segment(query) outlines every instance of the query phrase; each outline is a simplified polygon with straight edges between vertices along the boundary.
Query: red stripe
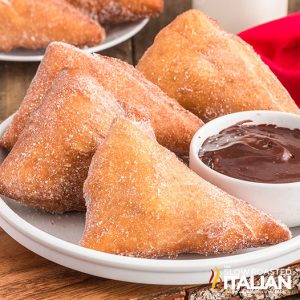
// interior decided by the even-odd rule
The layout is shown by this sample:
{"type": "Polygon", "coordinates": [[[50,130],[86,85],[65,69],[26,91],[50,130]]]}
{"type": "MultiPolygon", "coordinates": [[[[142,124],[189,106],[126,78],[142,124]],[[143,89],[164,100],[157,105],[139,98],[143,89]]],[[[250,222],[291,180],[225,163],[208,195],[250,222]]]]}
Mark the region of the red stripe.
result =
{"type": "Polygon", "coordinates": [[[211,270],[212,274],[209,281],[209,285],[211,283],[214,277],[214,272],[215,271],[211,270]]]}

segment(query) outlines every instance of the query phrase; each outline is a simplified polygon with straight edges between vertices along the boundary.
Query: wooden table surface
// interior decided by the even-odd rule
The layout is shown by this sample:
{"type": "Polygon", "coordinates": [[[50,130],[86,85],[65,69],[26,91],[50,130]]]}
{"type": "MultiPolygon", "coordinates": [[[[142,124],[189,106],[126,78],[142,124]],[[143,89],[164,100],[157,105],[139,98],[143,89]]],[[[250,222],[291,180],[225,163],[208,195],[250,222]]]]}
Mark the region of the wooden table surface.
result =
{"type": "MultiPolygon", "coordinates": [[[[55,299],[59,298],[64,299],[143,299],[164,298],[166,294],[170,295],[167,299],[182,299],[186,297],[187,291],[186,287],[154,286],[125,283],[95,277],[71,270],[51,262],[29,251],[15,241],[0,229],[0,299],[55,299]]],[[[39,63],[18,63],[0,62],[0,122],[16,111],[37,69],[39,63]]],[[[175,16],[191,7],[190,1],[182,0],[167,0],[165,12],[157,19],[151,20],[147,27],[132,39],[102,53],[102,54],[119,58],[135,65],[144,52],[151,44],[158,31],[172,20],[175,16]]],[[[300,0],[290,0],[290,11],[297,11],[300,7],[300,0]]]]}

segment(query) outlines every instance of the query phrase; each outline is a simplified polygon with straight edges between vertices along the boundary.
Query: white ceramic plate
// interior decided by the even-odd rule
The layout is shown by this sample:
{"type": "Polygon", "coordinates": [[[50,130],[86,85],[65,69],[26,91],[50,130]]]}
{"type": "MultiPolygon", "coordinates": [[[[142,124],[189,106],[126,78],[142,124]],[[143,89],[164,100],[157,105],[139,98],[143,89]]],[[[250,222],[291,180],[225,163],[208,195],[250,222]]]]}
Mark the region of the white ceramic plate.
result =
{"type": "MultiPolygon", "coordinates": [[[[106,31],[107,36],[105,40],[102,44],[92,47],[84,48],[83,50],[89,53],[99,52],[110,48],[119,44],[129,39],[135,35],[144,28],[149,21],[149,19],[143,19],[143,20],[136,22],[119,25],[111,28],[106,31]]],[[[15,49],[7,53],[3,52],[0,52],[0,61],[30,62],[41,61],[44,55],[45,49],[36,50],[24,49],[15,49]]]]}
{"type": "MultiPolygon", "coordinates": [[[[233,255],[206,257],[195,255],[183,255],[174,260],[164,259],[146,259],[126,257],[99,252],[81,247],[78,245],[84,226],[85,214],[71,213],[63,215],[53,215],[29,208],[2,196],[0,200],[0,225],[10,236],[30,250],[52,261],[67,267],[96,276],[137,283],[182,285],[189,284],[203,284],[208,283],[212,269],[217,267],[221,269],[221,274],[226,269],[245,275],[255,274],[262,271],[267,271],[281,267],[300,259],[300,227],[293,229],[293,239],[289,241],[270,247],[253,250],[245,250],[233,255]]],[[[0,137],[11,121],[11,117],[0,125],[0,137]]],[[[7,153],[0,148],[0,164],[7,153]]]]}

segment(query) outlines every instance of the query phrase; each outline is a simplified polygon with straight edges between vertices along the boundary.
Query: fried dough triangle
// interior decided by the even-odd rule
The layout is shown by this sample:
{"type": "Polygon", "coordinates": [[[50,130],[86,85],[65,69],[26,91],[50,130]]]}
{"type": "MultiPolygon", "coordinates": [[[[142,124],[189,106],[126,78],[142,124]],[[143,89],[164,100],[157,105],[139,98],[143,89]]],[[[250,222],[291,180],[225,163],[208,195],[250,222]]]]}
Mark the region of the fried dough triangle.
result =
{"type": "Polygon", "coordinates": [[[83,196],[83,183],[87,176],[89,166],[97,145],[107,134],[114,117],[124,112],[112,95],[108,93],[92,78],[78,73],[78,70],[64,70],[55,81],[47,94],[41,106],[36,110],[13,149],[8,155],[0,167],[0,193],[28,205],[51,212],[63,212],[75,210],[85,210],[85,204],[83,196]]]}
{"type": "Polygon", "coordinates": [[[151,17],[156,16],[163,11],[164,4],[162,0],[67,0],[72,4],[82,9],[93,17],[97,19],[101,24],[116,24],[131,21],[135,21],[147,17],[151,17]]]}
{"type": "Polygon", "coordinates": [[[110,133],[104,142],[98,148],[92,160],[88,177],[84,185],[84,191],[87,207],[86,228],[81,242],[82,246],[109,253],[141,257],[175,256],[180,253],[196,253],[205,254],[230,252],[243,248],[275,244],[290,239],[291,235],[287,228],[264,213],[259,211],[248,204],[229,195],[202,179],[181,162],[173,153],[161,146],[142,130],[129,121],[121,118],[114,122],[110,133]]]}
{"type": "Polygon", "coordinates": [[[42,1],[30,0],[14,0],[8,1],[0,0],[0,51],[9,51],[18,47],[34,49],[46,47],[51,41],[62,41],[79,46],[91,46],[99,43],[104,39],[105,35],[104,29],[97,23],[88,16],[64,0],[46,0],[42,1]]]}
{"type": "Polygon", "coordinates": [[[222,115],[234,112],[249,110],[270,110],[300,113],[298,108],[288,93],[276,77],[254,51],[252,47],[236,36],[222,30],[215,21],[206,16],[201,12],[194,9],[184,13],[178,17],[158,34],[154,43],[143,56],[138,65],[138,69],[151,81],[156,84],[171,97],[175,98],[184,107],[197,115],[205,122],[222,115]]]}
{"type": "Polygon", "coordinates": [[[25,125],[29,117],[41,103],[45,94],[51,86],[52,82],[60,71],[65,68],[77,68],[88,74],[101,84],[105,90],[111,93],[121,104],[135,108],[142,112],[149,117],[154,128],[157,139],[162,145],[179,154],[188,154],[190,142],[194,134],[203,123],[195,116],[180,106],[177,102],[166,95],[156,86],[147,80],[136,70],[131,66],[126,63],[116,59],[95,55],[87,54],[76,48],[63,43],[52,43],[48,48],[45,56],[39,68],[35,77],[30,86],[21,106],[15,116],[11,125],[0,140],[0,144],[8,149],[12,148],[25,125]]]}

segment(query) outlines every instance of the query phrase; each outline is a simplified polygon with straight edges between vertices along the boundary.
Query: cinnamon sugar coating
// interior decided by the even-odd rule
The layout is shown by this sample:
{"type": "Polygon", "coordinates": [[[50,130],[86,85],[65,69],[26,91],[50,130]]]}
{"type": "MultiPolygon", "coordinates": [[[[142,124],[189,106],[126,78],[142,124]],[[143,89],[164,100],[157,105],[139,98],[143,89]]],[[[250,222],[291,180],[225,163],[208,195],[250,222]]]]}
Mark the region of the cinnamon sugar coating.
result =
{"type": "Polygon", "coordinates": [[[104,29],[100,25],[85,14],[64,0],[46,0],[42,1],[28,0],[16,0],[6,1],[0,0],[0,51],[9,51],[18,47],[34,49],[41,48],[45,48],[51,41],[62,41],[79,46],[92,46],[101,43],[105,37],[104,29]]]}
{"type": "Polygon", "coordinates": [[[252,47],[236,36],[226,32],[219,27],[216,22],[197,10],[190,10],[179,16],[158,34],[153,45],[146,52],[138,64],[138,69],[151,81],[156,84],[171,97],[175,98],[182,106],[199,116],[205,122],[225,114],[248,110],[272,110],[289,112],[299,114],[298,108],[288,93],[276,77],[255,52],[252,47]]]}
{"type": "Polygon", "coordinates": [[[144,78],[142,74],[134,68],[126,63],[119,60],[98,55],[91,55],[69,45],[62,43],[52,43],[48,48],[45,56],[40,66],[34,79],[31,84],[23,101],[10,126],[0,140],[0,144],[8,149],[12,148],[26,124],[29,117],[42,102],[44,96],[51,86],[52,82],[57,76],[60,71],[65,68],[77,68],[95,79],[106,91],[110,93],[123,105],[135,108],[142,113],[149,117],[154,128],[157,139],[162,145],[179,154],[188,154],[189,148],[189,144],[194,134],[202,125],[202,121],[179,105],[176,101],[170,98],[165,94],[156,86],[144,78]]]}
{"type": "Polygon", "coordinates": [[[87,176],[89,166],[97,145],[108,133],[111,123],[115,116],[123,114],[123,110],[113,96],[104,90],[102,86],[89,75],[85,75],[81,71],[75,70],[63,70],[55,80],[51,88],[46,94],[40,107],[35,111],[14,147],[0,167],[0,193],[28,205],[54,213],[60,213],[74,210],[78,211],[85,210],[85,204],[82,191],[84,181],[87,176]]]}
{"type": "Polygon", "coordinates": [[[100,22],[100,24],[116,24],[125,22],[134,21],[147,17],[154,17],[163,11],[164,5],[163,0],[67,0],[72,4],[81,9],[100,22]]]}
{"type": "Polygon", "coordinates": [[[228,253],[242,248],[255,247],[275,244],[291,238],[291,233],[286,227],[264,213],[259,211],[245,202],[232,197],[204,180],[193,172],[186,166],[171,152],[160,145],[146,133],[128,120],[120,118],[115,121],[107,138],[98,148],[92,160],[88,177],[84,185],[84,194],[87,206],[87,214],[85,231],[82,238],[81,245],[85,247],[114,254],[141,257],[148,257],[175,256],[181,253],[196,253],[203,254],[228,253]]]}

